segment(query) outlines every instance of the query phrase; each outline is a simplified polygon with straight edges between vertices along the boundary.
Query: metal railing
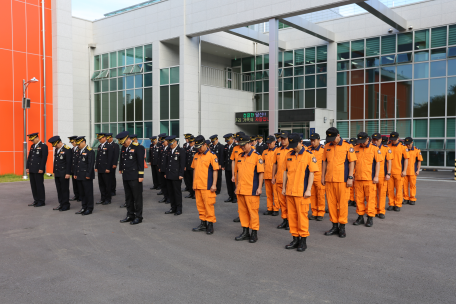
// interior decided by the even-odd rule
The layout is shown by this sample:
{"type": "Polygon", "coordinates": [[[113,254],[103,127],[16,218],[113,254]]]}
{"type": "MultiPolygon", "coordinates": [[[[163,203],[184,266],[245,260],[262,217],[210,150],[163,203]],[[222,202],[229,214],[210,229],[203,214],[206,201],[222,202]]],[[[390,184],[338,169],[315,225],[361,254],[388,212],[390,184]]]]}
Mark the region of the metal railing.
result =
{"type": "Polygon", "coordinates": [[[250,80],[251,76],[249,75],[244,75],[239,73],[233,72],[229,69],[223,70],[205,66],[201,66],[201,84],[211,86],[231,89],[238,90],[251,91],[244,85],[243,87],[242,83],[250,80]]]}

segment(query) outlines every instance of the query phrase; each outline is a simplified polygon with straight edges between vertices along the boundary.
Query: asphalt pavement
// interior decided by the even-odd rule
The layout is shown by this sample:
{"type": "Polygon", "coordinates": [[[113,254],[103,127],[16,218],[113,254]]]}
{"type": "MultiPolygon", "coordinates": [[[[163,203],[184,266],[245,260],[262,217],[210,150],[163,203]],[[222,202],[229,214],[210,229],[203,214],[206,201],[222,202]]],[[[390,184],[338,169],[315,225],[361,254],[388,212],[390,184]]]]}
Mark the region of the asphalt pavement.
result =
{"type": "MultiPolygon", "coordinates": [[[[242,303],[456,303],[456,206],[454,172],[421,172],[418,183],[417,204],[404,206],[400,212],[387,212],[385,220],[375,218],[373,228],[350,225],[357,217],[354,207],[349,207],[349,222],[345,239],[322,234],[331,227],[327,213],[323,222],[311,221],[306,251],[301,253],[283,248],[293,239],[288,231],[276,229],[282,218],[262,215],[266,208],[266,196],[261,196],[259,241],[255,244],[233,241],[242,231],[240,224],[232,221],[237,215],[237,204],[223,202],[226,198],[225,186],[215,205],[217,219],[214,235],[191,231],[200,223],[194,200],[184,199],[182,216],[164,215],[169,206],[158,202],[161,197],[151,187],[150,171],[148,171],[144,185],[144,223],[134,226],[119,223],[127,211],[118,207],[125,201],[120,175],[117,195],[110,206],[95,205],[94,214],[87,216],[74,215],[81,207],[73,201],[69,212],[52,211],[57,204],[54,180],[46,180],[46,206],[41,208],[27,207],[32,200],[29,184],[23,182],[0,184],[0,303],[242,303]]],[[[94,180],[95,200],[100,199],[96,180],[94,180]]]]}

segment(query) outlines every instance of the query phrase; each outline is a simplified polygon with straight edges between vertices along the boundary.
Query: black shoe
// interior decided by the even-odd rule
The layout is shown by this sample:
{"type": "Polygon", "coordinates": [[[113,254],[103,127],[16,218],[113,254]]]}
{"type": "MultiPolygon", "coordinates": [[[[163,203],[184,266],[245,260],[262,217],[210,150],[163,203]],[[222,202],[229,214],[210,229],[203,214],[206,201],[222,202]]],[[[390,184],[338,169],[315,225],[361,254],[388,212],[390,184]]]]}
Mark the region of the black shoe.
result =
{"type": "Polygon", "coordinates": [[[165,202],[165,204],[170,204],[170,200],[168,197],[165,202]]]}
{"type": "Polygon", "coordinates": [[[158,186],[154,189],[157,190],[161,190],[161,188],[162,187],[158,186]]]}
{"type": "Polygon", "coordinates": [[[53,208],[53,210],[55,210],[56,211],[61,209],[61,208],[60,204],[58,207],[53,208]]]}
{"type": "Polygon", "coordinates": [[[257,230],[253,230],[252,228],[252,232],[249,239],[249,243],[256,243],[258,241],[257,230]]]}
{"type": "Polygon", "coordinates": [[[206,234],[211,235],[214,233],[213,223],[212,222],[208,222],[207,225],[207,227],[206,234]]]}
{"type": "Polygon", "coordinates": [[[156,194],[158,195],[163,195],[165,194],[161,191],[156,194]]]}
{"type": "Polygon", "coordinates": [[[395,206],[394,209],[394,211],[399,212],[401,208],[397,206],[395,206]]]}
{"type": "Polygon", "coordinates": [[[354,224],[352,225],[358,225],[366,223],[364,222],[364,218],[363,215],[359,215],[356,221],[352,223],[354,224]]]}
{"type": "Polygon", "coordinates": [[[150,187],[150,190],[155,190],[157,188],[153,187],[150,187]]]}
{"type": "Polygon", "coordinates": [[[138,217],[137,217],[132,221],[131,220],[130,225],[136,225],[142,223],[142,219],[138,217]]]}
{"type": "Polygon", "coordinates": [[[105,202],[103,201],[97,201],[96,204],[103,204],[105,202]]]}
{"type": "Polygon", "coordinates": [[[235,237],[236,242],[237,241],[241,241],[245,240],[250,239],[250,237],[249,228],[247,228],[243,227],[243,232],[237,237],[235,237]]]}
{"type": "Polygon", "coordinates": [[[165,214],[173,214],[177,212],[175,211],[174,211],[171,209],[167,211],[166,210],[165,214]]]}
{"type": "Polygon", "coordinates": [[[379,217],[379,214],[375,214],[375,217],[379,217]]]}
{"type": "Polygon", "coordinates": [[[231,202],[234,200],[230,197],[223,202],[231,202]]]}
{"type": "Polygon", "coordinates": [[[79,198],[75,196],[74,196],[70,199],[68,200],[72,201],[79,200],[79,198]]]}
{"type": "Polygon", "coordinates": [[[87,210],[83,213],[82,214],[83,216],[92,214],[92,211],[91,210],[87,210]]]}
{"type": "Polygon", "coordinates": [[[268,210],[264,212],[263,215],[272,215],[273,211],[269,210],[268,210]]]}
{"type": "Polygon", "coordinates": [[[130,222],[136,219],[134,218],[136,217],[132,217],[128,216],[127,217],[121,220],[120,219],[120,223],[125,223],[130,222]]]}
{"type": "Polygon", "coordinates": [[[120,205],[120,208],[126,208],[126,203],[122,204],[124,205],[120,205]]]}
{"type": "Polygon", "coordinates": [[[368,215],[367,220],[365,226],[368,227],[372,227],[373,225],[373,217],[369,217],[368,215]]]}
{"type": "Polygon", "coordinates": [[[113,192],[112,191],[111,196],[116,196],[116,192],[113,192]]]}
{"type": "Polygon", "coordinates": [[[157,202],[162,203],[166,202],[167,198],[163,197],[162,199],[157,202]]]}
{"type": "Polygon", "coordinates": [[[206,231],[207,227],[207,222],[205,221],[201,221],[200,225],[195,228],[194,228],[191,230],[195,232],[206,231]]]}
{"type": "Polygon", "coordinates": [[[274,216],[278,216],[279,215],[279,211],[273,211],[271,215],[274,216]]]}
{"type": "Polygon", "coordinates": [[[69,206],[68,208],[60,208],[59,211],[61,212],[70,210],[69,206]]]}
{"type": "Polygon", "coordinates": [[[383,214],[378,214],[378,218],[381,219],[385,219],[385,215],[383,214]]]}
{"type": "Polygon", "coordinates": [[[220,193],[220,191],[216,191],[216,195],[219,195],[220,193]]]}
{"type": "Polygon", "coordinates": [[[307,217],[309,218],[307,219],[312,220],[316,220],[316,217],[312,215],[311,215],[307,217]]]}
{"type": "Polygon", "coordinates": [[[325,210],[325,213],[329,213],[329,209],[327,207],[325,210]]]}
{"type": "Polygon", "coordinates": [[[45,206],[45,203],[41,204],[35,204],[34,207],[40,207],[45,206]]]}
{"type": "Polygon", "coordinates": [[[293,236],[293,239],[291,243],[285,246],[285,249],[294,249],[298,247],[298,245],[300,238],[298,237],[293,236]]]}
{"type": "Polygon", "coordinates": [[[356,207],[357,205],[355,201],[351,201],[351,206],[356,207]]]}
{"type": "Polygon", "coordinates": [[[408,200],[404,200],[403,203],[403,205],[408,204],[410,204],[410,201],[408,200]]]}
{"type": "Polygon", "coordinates": [[[240,218],[238,217],[234,219],[233,218],[233,222],[240,222],[240,218]]]}
{"type": "Polygon", "coordinates": [[[36,202],[34,202],[30,204],[27,205],[30,206],[35,206],[36,204],[36,202]]]}
{"type": "Polygon", "coordinates": [[[327,236],[338,234],[339,232],[339,227],[338,223],[333,223],[333,227],[328,231],[327,231],[323,234],[327,236]]]}
{"type": "Polygon", "coordinates": [[[415,205],[416,203],[416,201],[411,201],[410,199],[409,204],[411,205],[415,205]]]}
{"type": "Polygon", "coordinates": [[[316,221],[323,221],[323,217],[321,216],[317,216],[316,219],[316,221]]]}
{"type": "Polygon", "coordinates": [[[306,241],[306,237],[301,237],[298,245],[297,250],[299,252],[304,252],[307,248],[306,241]]]}
{"type": "Polygon", "coordinates": [[[184,187],[186,188],[182,189],[182,192],[189,191],[188,187],[184,187]]]}
{"type": "Polygon", "coordinates": [[[182,214],[182,211],[178,211],[174,213],[174,216],[177,216],[182,214]]]}
{"type": "Polygon", "coordinates": [[[184,197],[186,198],[191,198],[193,196],[190,194],[186,196],[184,197]]]}
{"type": "Polygon", "coordinates": [[[237,203],[237,198],[234,198],[232,201],[232,203],[237,203]]]}
{"type": "Polygon", "coordinates": [[[79,211],[74,214],[81,214],[85,212],[85,209],[80,209],[79,211]]]}
{"type": "Polygon", "coordinates": [[[107,205],[111,204],[111,201],[106,201],[101,204],[103,205],[107,205]]]}
{"type": "Polygon", "coordinates": [[[339,237],[341,238],[345,238],[346,236],[345,228],[345,224],[340,224],[339,227],[339,237]]]}
{"type": "Polygon", "coordinates": [[[394,210],[394,206],[390,206],[385,210],[389,211],[393,211],[394,210]]]}
{"type": "Polygon", "coordinates": [[[192,199],[196,199],[195,195],[194,195],[190,198],[192,199]]]}
{"type": "Polygon", "coordinates": [[[277,229],[286,229],[288,226],[288,221],[287,219],[283,219],[283,221],[279,226],[278,224],[277,229]]]}

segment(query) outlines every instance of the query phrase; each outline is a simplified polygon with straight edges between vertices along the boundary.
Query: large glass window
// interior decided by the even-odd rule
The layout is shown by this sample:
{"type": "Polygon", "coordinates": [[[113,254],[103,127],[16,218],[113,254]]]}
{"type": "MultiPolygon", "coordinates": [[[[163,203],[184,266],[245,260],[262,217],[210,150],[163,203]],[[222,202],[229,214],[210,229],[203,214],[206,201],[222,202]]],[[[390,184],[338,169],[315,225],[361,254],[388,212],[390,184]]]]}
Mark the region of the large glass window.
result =
{"type": "Polygon", "coordinates": [[[426,30],[415,31],[415,50],[419,50],[428,49],[429,47],[429,31],[428,29],[424,29],[426,30]]]}
{"type": "Polygon", "coordinates": [[[381,94],[380,98],[381,118],[394,118],[395,116],[395,83],[384,83],[386,84],[381,84],[381,94]]]}
{"type": "Polygon", "coordinates": [[[349,119],[363,119],[364,99],[364,87],[365,86],[362,85],[358,86],[352,86],[351,89],[351,102],[350,106],[351,114],[351,118],[349,119]]]}
{"type": "Polygon", "coordinates": [[[429,102],[428,85],[428,80],[417,80],[419,81],[414,81],[414,103],[413,112],[414,117],[428,117],[428,106],[429,102]]]}
{"type": "Polygon", "coordinates": [[[350,57],[350,42],[346,42],[342,43],[338,43],[337,46],[337,60],[342,60],[351,58],[350,57]]]}
{"type": "Polygon", "coordinates": [[[446,80],[448,80],[447,87],[447,115],[450,116],[456,116],[456,77],[450,77],[446,80]]]}
{"type": "Polygon", "coordinates": [[[430,79],[430,117],[441,116],[445,116],[445,108],[446,78],[439,78],[435,79],[430,79]]]}
{"type": "Polygon", "coordinates": [[[378,119],[379,117],[379,96],[380,92],[378,84],[373,84],[369,85],[366,85],[365,88],[365,118],[368,119],[378,119]]]}
{"type": "Polygon", "coordinates": [[[337,120],[346,120],[348,119],[349,107],[349,87],[338,87],[337,90],[337,120]]]}
{"type": "Polygon", "coordinates": [[[411,117],[412,105],[412,81],[405,81],[403,82],[397,82],[397,94],[396,92],[397,100],[397,107],[396,111],[398,119],[399,118],[406,118],[411,117]]]}
{"type": "Polygon", "coordinates": [[[442,26],[444,27],[432,28],[431,31],[431,46],[432,48],[446,46],[447,42],[447,26],[442,26]]]}

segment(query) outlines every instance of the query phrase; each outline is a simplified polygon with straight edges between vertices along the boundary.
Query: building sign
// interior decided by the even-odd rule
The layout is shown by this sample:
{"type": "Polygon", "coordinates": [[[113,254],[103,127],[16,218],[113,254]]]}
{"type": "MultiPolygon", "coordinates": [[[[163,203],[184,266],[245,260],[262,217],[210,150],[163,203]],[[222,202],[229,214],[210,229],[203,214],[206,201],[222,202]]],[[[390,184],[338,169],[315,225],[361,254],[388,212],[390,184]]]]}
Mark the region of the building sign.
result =
{"type": "Polygon", "coordinates": [[[315,132],[315,128],[310,128],[310,135],[314,134],[315,132]]]}
{"type": "Polygon", "coordinates": [[[243,123],[268,123],[269,121],[269,112],[267,111],[261,111],[257,112],[241,112],[235,113],[235,122],[236,124],[243,123]]]}

